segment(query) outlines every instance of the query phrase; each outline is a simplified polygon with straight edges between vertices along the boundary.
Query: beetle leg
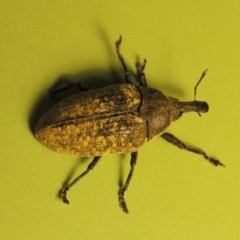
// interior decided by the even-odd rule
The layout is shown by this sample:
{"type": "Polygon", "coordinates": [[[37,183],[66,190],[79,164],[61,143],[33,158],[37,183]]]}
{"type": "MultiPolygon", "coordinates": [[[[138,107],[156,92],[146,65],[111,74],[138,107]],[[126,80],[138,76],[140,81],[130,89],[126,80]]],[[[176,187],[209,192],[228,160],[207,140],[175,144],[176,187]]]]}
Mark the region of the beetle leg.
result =
{"type": "Polygon", "coordinates": [[[207,160],[215,166],[219,166],[218,165],[225,167],[225,165],[218,160],[208,156],[205,152],[199,149],[195,149],[187,146],[180,140],[173,135],[169,133],[165,133],[160,136],[163,138],[167,141],[173,144],[181,149],[184,149],[191,152],[201,155],[207,160]]]}
{"type": "Polygon", "coordinates": [[[120,46],[122,41],[122,37],[121,34],[118,41],[116,41],[115,45],[116,43],[116,51],[119,59],[123,67],[125,74],[125,80],[127,83],[131,83],[132,85],[132,81],[129,74],[125,61],[121,53],[120,52],[120,46]]]}
{"type": "Polygon", "coordinates": [[[68,185],[64,185],[61,191],[60,196],[64,203],[69,204],[69,202],[66,195],[67,195],[67,191],[71,188],[83,177],[91,170],[95,167],[99,160],[100,160],[101,156],[96,156],[98,157],[94,157],[94,158],[91,163],[90,163],[85,171],[76,178],[69,184],[68,185]]]}
{"type": "Polygon", "coordinates": [[[120,188],[119,195],[119,204],[122,209],[125,213],[126,213],[130,212],[128,211],[126,202],[124,196],[124,194],[128,187],[133,175],[135,165],[136,165],[137,160],[138,152],[135,152],[131,153],[131,160],[130,162],[131,168],[126,181],[124,185],[120,188]]]}
{"type": "Polygon", "coordinates": [[[90,89],[83,84],[84,83],[78,82],[74,85],[81,91],[84,92],[84,91],[88,91],[90,89]]]}
{"type": "Polygon", "coordinates": [[[86,91],[90,90],[86,87],[86,85],[85,87],[83,83],[79,82],[75,83],[71,83],[66,86],[59,89],[53,90],[55,89],[51,89],[50,88],[49,93],[50,98],[54,99],[56,95],[65,91],[74,87],[78,88],[78,89],[83,92],[86,91]]]}
{"type": "Polygon", "coordinates": [[[147,87],[147,81],[144,71],[145,67],[147,62],[145,58],[142,65],[141,63],[140,65],[140,62],[137,66],[137,76],[138,82],[140,86],[144,86],[147,87]]]}

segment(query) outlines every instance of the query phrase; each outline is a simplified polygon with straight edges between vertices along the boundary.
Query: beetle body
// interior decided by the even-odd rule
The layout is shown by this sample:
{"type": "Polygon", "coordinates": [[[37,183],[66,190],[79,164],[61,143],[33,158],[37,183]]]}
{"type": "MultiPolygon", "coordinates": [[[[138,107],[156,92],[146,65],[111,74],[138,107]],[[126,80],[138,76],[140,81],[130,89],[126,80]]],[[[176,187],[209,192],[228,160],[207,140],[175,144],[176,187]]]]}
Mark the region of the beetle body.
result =
{"type": "Polygon", "coordinates": [[[128,84],[117,84],[96,90],[88,91],[73,95],[58,103],[42,116],[36,127],[35,131],[37,139],[47,147],[55,151],[68,154],[87,157],[92,156],[101,156],[108,153],[127,153],[137,151],[138,148],[144,144],[145,140],[149,140],[163,133],[170,123],[178,118],[180,111],[178,108],[180,102],[175,99],[167,96],[156,89],[128,84]]]}
{"type": "MultiPolygon", "coordinates": [[[[125,79],[126,83],[112,85],[104,88],[90,91],[85,87],[81,85],[77,85],[83,92],[73,95],[59,102],[43,115],[38,122],[35,129],[35,136],[45,146],[57,152],[86,157],[94,157],[87,169],[70,183],[63,186],[60,194],[64,203],[69,203],[66,192],[91,170],[95,167],[102,155],[110,153],[131,153],[131,168],[125,183],[120,189],[119,194],[119,204],[125,213],[129,213],[124,196],[133,175],[138,155],[137,150],[146,142],[157,136],[160,136],[167,141],[181,148],[203,156],[208,161],[216,166],[225,166],[218,160],[210,157],[202,150],[189,147],[170,133],[165,132],[167,128],[171,123],[179,118],[183,113],[190,112],[208,112],[208,106],[207,102],[195,101],[197,87],[206,73],[205,70],[194,89],[194,101],[184,102],[166,95],[160,91],[152,88],[147,87],[147,82],[144,71],[146,60],[137,67],[137,79],[140,86],[134,86],[130,78],[124,59],[119,50],[122,38],[121,37],[116,43],[116,49],[118,57],[125,71],[125,79]]],[[[68,88],[68,87],[61,90],[55,91],[55,93],[59,92],[68,88]]]]}

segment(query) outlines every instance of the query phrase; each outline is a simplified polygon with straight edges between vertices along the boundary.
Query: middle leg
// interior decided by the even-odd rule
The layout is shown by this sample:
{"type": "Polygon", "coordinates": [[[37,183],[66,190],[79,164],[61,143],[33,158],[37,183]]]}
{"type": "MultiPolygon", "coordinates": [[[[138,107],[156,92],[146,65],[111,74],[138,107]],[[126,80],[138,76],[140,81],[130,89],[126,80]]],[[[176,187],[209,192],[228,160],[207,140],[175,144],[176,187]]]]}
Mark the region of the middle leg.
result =
{"type": "Polygon", "coordinates": [[[138,153],[137,152],[133,152],[132,154],[131,152],[131,160],[130,162],[131,168],[126,181],[124,185],[120,188],[119,195],[119,204],[122,209],[125,213],[127,213],[129,212],[127,206],[124,196],[124,194],[128,187],[133,175],[135,165],[136,165],[138,153]]]}

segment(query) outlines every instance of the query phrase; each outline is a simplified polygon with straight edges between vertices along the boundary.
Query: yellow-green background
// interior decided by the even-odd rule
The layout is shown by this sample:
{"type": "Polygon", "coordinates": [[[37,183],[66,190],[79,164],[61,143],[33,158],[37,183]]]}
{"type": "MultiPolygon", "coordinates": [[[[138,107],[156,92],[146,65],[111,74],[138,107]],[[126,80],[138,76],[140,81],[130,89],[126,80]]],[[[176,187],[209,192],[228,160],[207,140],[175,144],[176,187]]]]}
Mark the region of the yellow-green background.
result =
{"type": "Polygon", "coordinates": [[[236,0],[220,1],[214,0],[186,1],[158,0],[148,1],[130,0],[87,1],[83,0],[41,1],[7,1],[3,0],[0,9],[0,105],[1,123],[0,154],[1,158],[0,173],[0,239],[178,239],[240,239],[240,163],[239,144],[240,116],[239,112],[240,68],[240,3],[236,0]],[[40,105],[47,102],[47,90],[55,84],[62,77],[82,80],[92,86],[105,85],[117,82],[122,72],[114,51],[114,41],[118,39],[119,34],[123,35],[122,51],[130,69],[134,72],[136,59],[142,59],[146,57],[148,61],[146,69],[149,86],[161,89],[166,93],[183,100],[192,100],[194,86],[204,68],[209,68],[209,73],[199,87],[197,99],[207,101],[210,106],[210,112],[199,117],[196,113],[185,115],[168,130],[190,145],[204,149],[210,155],[220,159],[228,167],[224,168],[212,166],[201,157],[181,150],[158,138],[144,145],[139,151],[139,157],[134,176],[126,195],[130,212],[127,216],[118,208],[117,194],[120,180],[125,179],[129,169],[129,156],[109,155],[103,158],[94,171],[69,192],[70,205],[66,206],[58,199],[57,195],[62,183],[70,177],[72,179],[85,169],[91,159],[82,161],[75,157],[55,153],[45,148],[35,140],[29,126],[33,125],[41,111],[40,105]]]}

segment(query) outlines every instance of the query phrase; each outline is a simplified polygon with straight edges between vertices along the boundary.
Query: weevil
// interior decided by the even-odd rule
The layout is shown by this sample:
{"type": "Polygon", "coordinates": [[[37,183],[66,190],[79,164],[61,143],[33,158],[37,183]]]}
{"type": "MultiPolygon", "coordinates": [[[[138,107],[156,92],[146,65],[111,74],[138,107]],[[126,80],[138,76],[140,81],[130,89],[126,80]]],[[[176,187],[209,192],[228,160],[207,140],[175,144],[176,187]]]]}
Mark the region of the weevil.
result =
{"type": "MultiPolygon", "coordinates": [[[[204,151],[187,146],[180,140],[166,131],[171,122],[175,121],[181,117],[183,113],[191,112],[204,113],[208,112],[209,107],[206,101],[196,101],[196,95],[197,87],[206,74],[207,70],[203,72],[194,89],[194,100],[185,102],[169,96],[158,90],[147,86],[147,80],[144,71],[146,64],[146,58],[142,64],[137,65],[137,76],[138,86],[133,85],[130,75],[123,56],[120,52],[120,47],[122,40],[121,35],[119,39],[116,43],[116,52],[125,73],[125,83],[117,84],[94,90],[90,90],[81,83],[75,84],[82,92],[73,95],[59,102],[43,115],[38,122],[35,129],[35,136],[45,146],[54,151],[83,157],[93,157],[92,162],[88,165],[87,169],[70,183],[63,186],[61,190],[61,197],[64,203],[70,204],[67,198],[67,191],[74,186],[77,182],[94,168],[103,155],[113,153],[131,153],[130,166],[130,171],[124,184],[120,187],[119,194],[119,205],[126,214],[128,210],[124,195],[132,178],[138,156],[138,149],[146,142],[158,136],[182,149],[201,155],[207,160],[215,166],[225,166],[220,161],[207,155],[204,151]]],[[[53,92],[55,94],[68,88],[69,87],[53,92]]]]}

